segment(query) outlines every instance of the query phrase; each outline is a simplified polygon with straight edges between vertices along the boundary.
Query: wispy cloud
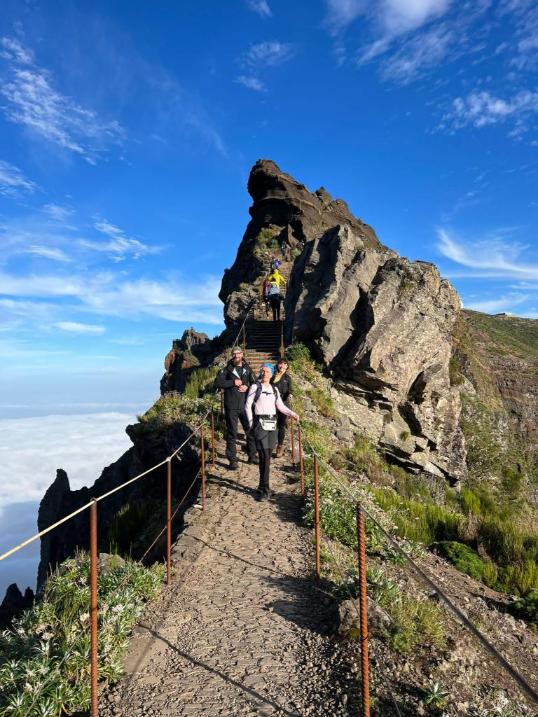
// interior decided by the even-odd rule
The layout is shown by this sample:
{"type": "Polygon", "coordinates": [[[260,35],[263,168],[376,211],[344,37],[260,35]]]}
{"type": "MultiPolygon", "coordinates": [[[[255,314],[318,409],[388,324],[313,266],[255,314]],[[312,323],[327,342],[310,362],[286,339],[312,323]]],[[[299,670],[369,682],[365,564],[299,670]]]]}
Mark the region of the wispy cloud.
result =
{"type": "Polygon", "coordinates": [[[53,203],[49,203],[42,207],[42,211],[53,219],[59,221],[65,221],[66,219],[74,214],[74,210],[68,207],[67,207],[53,203]]]}
{"type": "Polygon", "coordinates": [[[114,262],[122,261],[129,255],[136,259],[146,255],[158,253],[163,248],[159,246],[149,246],[138,240],[126,236],[122,229],[115,225],[109,222],[105,219],[94,222],[94,228],[100,233],[110,238],[106,242],[81,239],[77,241],[78,246],[95,251],[109,254],[114,262]]]}
{"type": "Polygon", "coordinates": [[[294,53],[294,46],[290,43],[275,40],[271,41],[267,41],[251,45],[244,58],[245,64],[255,69],[260,69],[266,67],[270,67],[279,65],[291,59],[294,53]]]}
{"type": "MultiPolygon", "coordinates": [[[[414,37],[406,42],[382,63],[381,72],[383,79],[389,80],[404,85],[411,83],[433,67],[437,66],[447,54],[454,41],[454,34],[448,25],[442,24],[414,37]]],[[[365,61],[370,58],[364,55],[361,61],[365,61]]]]}
{"type": "Polygon", "coordinates": [[[3,82],[0,92],[7,101],[4,111],[8,120],[24,127],[37,136],[81,156],[91,164],[95,164],[100,154],[112,144],[120,142],[124,137],[124,130],[117,121],[106,121],[101,119],[94,110],[82,107],[74,99],[63,94],[55,87],[51,73],[35,64],[32,53],[12,38],[2,38],[1,43],[2,51],[1,55],[6,62],[8,79],[3,82]]]}
{"type": "Polygon", "coordinates": [[[71,273],[14,275],[0,270],[0,294],[12,301],[17,297],[25,301],[29,299],[46,299],[58,301],[57,312],[66,311],[60,300],[71,300],[67,308],[71,312],[82,312],[96,316],[112,316],[134,320],[149,316],[177,322],[197,322],[221,325],[221,304],[218,298],[220,282],[215,276],[193,283],[180,279],[159,280],[140,278],[127,278],[121,274],[110,272],[97,273],[91,276],[71,273]]]}
{"type": "Polygon", "coordinates": [[[263,18],[267,18],[272,16],[272,12],[267,0],[247,0],[247,6],[254,12],[263,18]]]}
{"type": "Polygon", "coordinates": [[[360,16],[364,14],[368,6],[365,0],[326,0],[326,15],[324,21],[324,25],[329,31],[331,35],[336,36],[344,30],[356,20],[360,16]]]}
{"type": "Polygon", "coordinates": [[[105,331],[105,327],[101,325],[89,324],[70,321],[59,321],[54,325],[61,330],[70,333],[86,335],[102,335],[105,331]]]}
{"type": "Polygon", "coordinates": [[[511,313],[513,309],[521,306],[527,302],[529,298],[527,294],[509,293],[489,299],[471,299],[465,303],[465,308],[467,308],[482,312],[491,314],[503,312],[504,313],[511,313]]]}
{"type": "Polygon", "coordinates": [[[507,279],[518,279],[530,281],[538,281],[538,264],[529,261],[524,256],[529,247],[515,241],[508,241],[502,232],[474,241],[464,241],[445,229],[439,229],[437,233],[438,239],[438,248],[442,255],[459,265],[471,270],[466,276],[485,277],[507,279]]]}
{"type": "Polygon", "coordinates": [[[32,181],[27,178],[19,168],[0,159],[0,194],[7,196],[15,196],[26,193],[30,194],[37,190],[37,185],[32,181]]]}
{"type": "Polygon", "coordinates": [[[511,98],[505,99],[496,96],[487,91],[475,91],[470,93],[465,97],[458,97],[454,99],[450,111],[444,115],[440,128],[459,129],[468,126],[480,128],[510,121],[513,123],[512,135],[524,133],[527,119],[538,112],[538,92],[525,90],[514,94],[511,98]]]}
{"type": "Polygon", "coordinates": [[[259,92],[265,92],[266,88],[263,82],[259,79],[253,76],[241,75],[236,78],[236,83],[241,84],[249,89],[259,92]]]}
{"type": "MultiPolygon", "coordinates": [[[[65,254],[61,249],[34,245],[26,249],[25,253],[32,255],[38,256],[56,261],[63,262],[69,262],[71,261],[70,257],[65,254]]],[[[1,293],[1,286],[0,291],[1,293]]]]}

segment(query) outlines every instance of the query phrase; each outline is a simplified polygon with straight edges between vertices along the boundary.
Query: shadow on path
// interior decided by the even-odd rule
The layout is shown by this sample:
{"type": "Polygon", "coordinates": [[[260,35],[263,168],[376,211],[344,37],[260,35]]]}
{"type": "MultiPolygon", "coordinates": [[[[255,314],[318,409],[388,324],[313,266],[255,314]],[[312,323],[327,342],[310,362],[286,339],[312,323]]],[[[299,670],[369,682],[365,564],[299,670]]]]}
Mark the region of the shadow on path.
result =
{"type": "Polygon", "coordinates": [[[280,710],[282,714],[288,717],[301,717],[297,712],[291,712],[278,703],[264,696],[255,690],[246,686],[235,680],[225,673],[195,658],[181,650],[167,639],[145,624],[141,623],[141,627],[145,629],[157,639],[162,642],[184,659],[189,661],[194,666],[199,667],[218,677],[227,683],[232,685],[256,700],[256,702],[261,702],[274,708],[280,710]]]}

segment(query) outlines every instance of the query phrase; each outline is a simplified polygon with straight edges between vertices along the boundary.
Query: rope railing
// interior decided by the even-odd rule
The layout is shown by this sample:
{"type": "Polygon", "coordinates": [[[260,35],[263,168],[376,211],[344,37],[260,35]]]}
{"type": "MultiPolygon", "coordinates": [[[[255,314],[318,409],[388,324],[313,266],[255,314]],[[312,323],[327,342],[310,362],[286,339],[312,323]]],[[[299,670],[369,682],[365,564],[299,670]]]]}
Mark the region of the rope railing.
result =
{"type": "MultiPolygon", "coordinates": [[[[303,432],[299,422],[299,468],[301,472],[301,494],[305,494],[304,467],[304,456],[314,459],[314,500],[315,504],[314,529],[316,537],[316,567],[319,574],[321,524],[319,517],[319,508],[320,504],[319,493],[318,463],[322,464],[349,500],[357,507],[358,513],[362,512],[368,519],[382,534],[388,542],[403,558],[416,574],[444,603],[447,607],[504,671],[518,686],[530,701],[538,704],[538,694],[528,683],[522,675],[506,659],[475,625],[470,620],[465,614],[446,594],[439,586],[413,559],[402,547],[399,543],[373,514],[371,510],[366,509],[363,504],[367,495],[360,496],[348,485],[342,480],[335,469],[317,452],[303,432]],[[304,444],[308,445],[309,453],[303,453],[304,444]]],[[[365,705],[363,693],[363,715],[369,715],[369,706],[365,705]]],[[[358,533],[359,550],[365,538],[358,533]]],[[[367,645],[367,637],[365,643],[361,640],[361,653],[367,645]]],[[[366,665],[366,676],[363,669],[363,684],[365,676],[368,682],[368,669],[366,665]]],[[[339,572],[341,572],[341,564],[337,563],[339,572]]],[[[362,592],[359,588],[359,597],[362,592]]],[[[360,617],[362,611],[358,610],[360,617]]],[[[334,552],[329,548],[333,556],[334,552]]]]}
{"type": "Polygon", "coordinates": [[[98,605],[97,600],[99,557],[98,556],[97,507],[100,502],[167,464],[166,483],[166,523],[164,528],[154,540],[138,562],[142,562],[162,536],[166,532],[166,582],[169,586],[171,579],[171,533],[172,521],[187,498],[196,482],[201,478],[202,498],[202,511],[205,511],[205,492],[206,472],[204,426],[210,414],[211,455],[213,466],[215,454],[215,432],[214,409],[210,408],[182,443],[168,456],[163,460],[87,503],[0,555],[0,562],[87,510],[90,514],[90,532],[89,536],[90,554],[90,705],[91,717],[98,717],[98,605]],[[172,514],[171,506],[172,494],[172,462],[174,457],[179,460],[179,453],[198,433],[200,437],[200,468],[172,514]]]}

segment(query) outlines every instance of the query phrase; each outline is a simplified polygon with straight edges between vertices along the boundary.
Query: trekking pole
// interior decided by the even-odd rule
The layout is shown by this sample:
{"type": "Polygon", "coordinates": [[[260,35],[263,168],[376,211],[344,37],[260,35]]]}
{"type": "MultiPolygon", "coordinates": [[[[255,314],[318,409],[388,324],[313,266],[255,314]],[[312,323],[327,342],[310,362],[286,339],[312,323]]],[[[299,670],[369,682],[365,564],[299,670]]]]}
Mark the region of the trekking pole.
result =
{"type": "Polygon", "coordinates": [[[298,426],[298,434],[299,454],[300,476],[300,485],[301,495],[304,495],[304,461],[302,443],[302,433],[300,423],[298,426]]]}
{"type": "Polygon", "coordinates": [[[358,549],[359,589],[360,640],[361,660],[361,677],[362,713],[363,717],[370,717],[369,671],[367,609],[366,553],[365,518],[364,512],[361,505],[357,503],[356,510],[356,514],[358,549]]]}
{"type": "Polygon", "coordinates": [[[214,408],[211,411],[211,462],[214,469],[215,466],[216,453],[215,442],[215,423],[214,408]]]}

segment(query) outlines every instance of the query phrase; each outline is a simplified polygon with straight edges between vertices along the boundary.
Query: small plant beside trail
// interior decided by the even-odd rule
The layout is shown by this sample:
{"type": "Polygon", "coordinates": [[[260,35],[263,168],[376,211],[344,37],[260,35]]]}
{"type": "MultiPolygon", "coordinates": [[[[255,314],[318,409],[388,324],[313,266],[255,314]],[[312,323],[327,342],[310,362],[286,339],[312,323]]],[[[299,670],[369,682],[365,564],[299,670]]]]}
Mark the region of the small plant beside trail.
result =
{"type": "Polygon", "coordinates": [[[209,394],[214,394],[213,385],[215,379],[219,371],[219,366],[209,366],[211,367],[199,368],[192,371],[186,383],[184,394],[187,397],[193,399],[201,398],[209,394]]]}
{"type": "Polygon", "coordinates": [[[191,424],[198,423],[210,408],[217,405],[215,397],[211,394],[199,398],[186,395],[173,393],[174,394],[166,394],[158,399],[148,411],[138,416],[138,420],[147,430],[160,432],[165,428],[179,422],[191,424]]]}
{"type": "MultiPolygon", "coordinates": [[[[0,714],[12,717],[56,717],[88,709],[90,701],[89,558],[87,554],[81,553],[74,558],[67,560],[48,578],[44,591],[43,598],[14,622],[12,629],[4,630],[0,636],[0,714]]],[[[114,683],[121,675],[123,658],[131,630],[144,609],[144,603],[158,593],[164,578],[164,567],[159,565],[148,569],[136,563],[111,556],[106,569],[101,571],[99,582],[99,678],[114,683]]]]}

